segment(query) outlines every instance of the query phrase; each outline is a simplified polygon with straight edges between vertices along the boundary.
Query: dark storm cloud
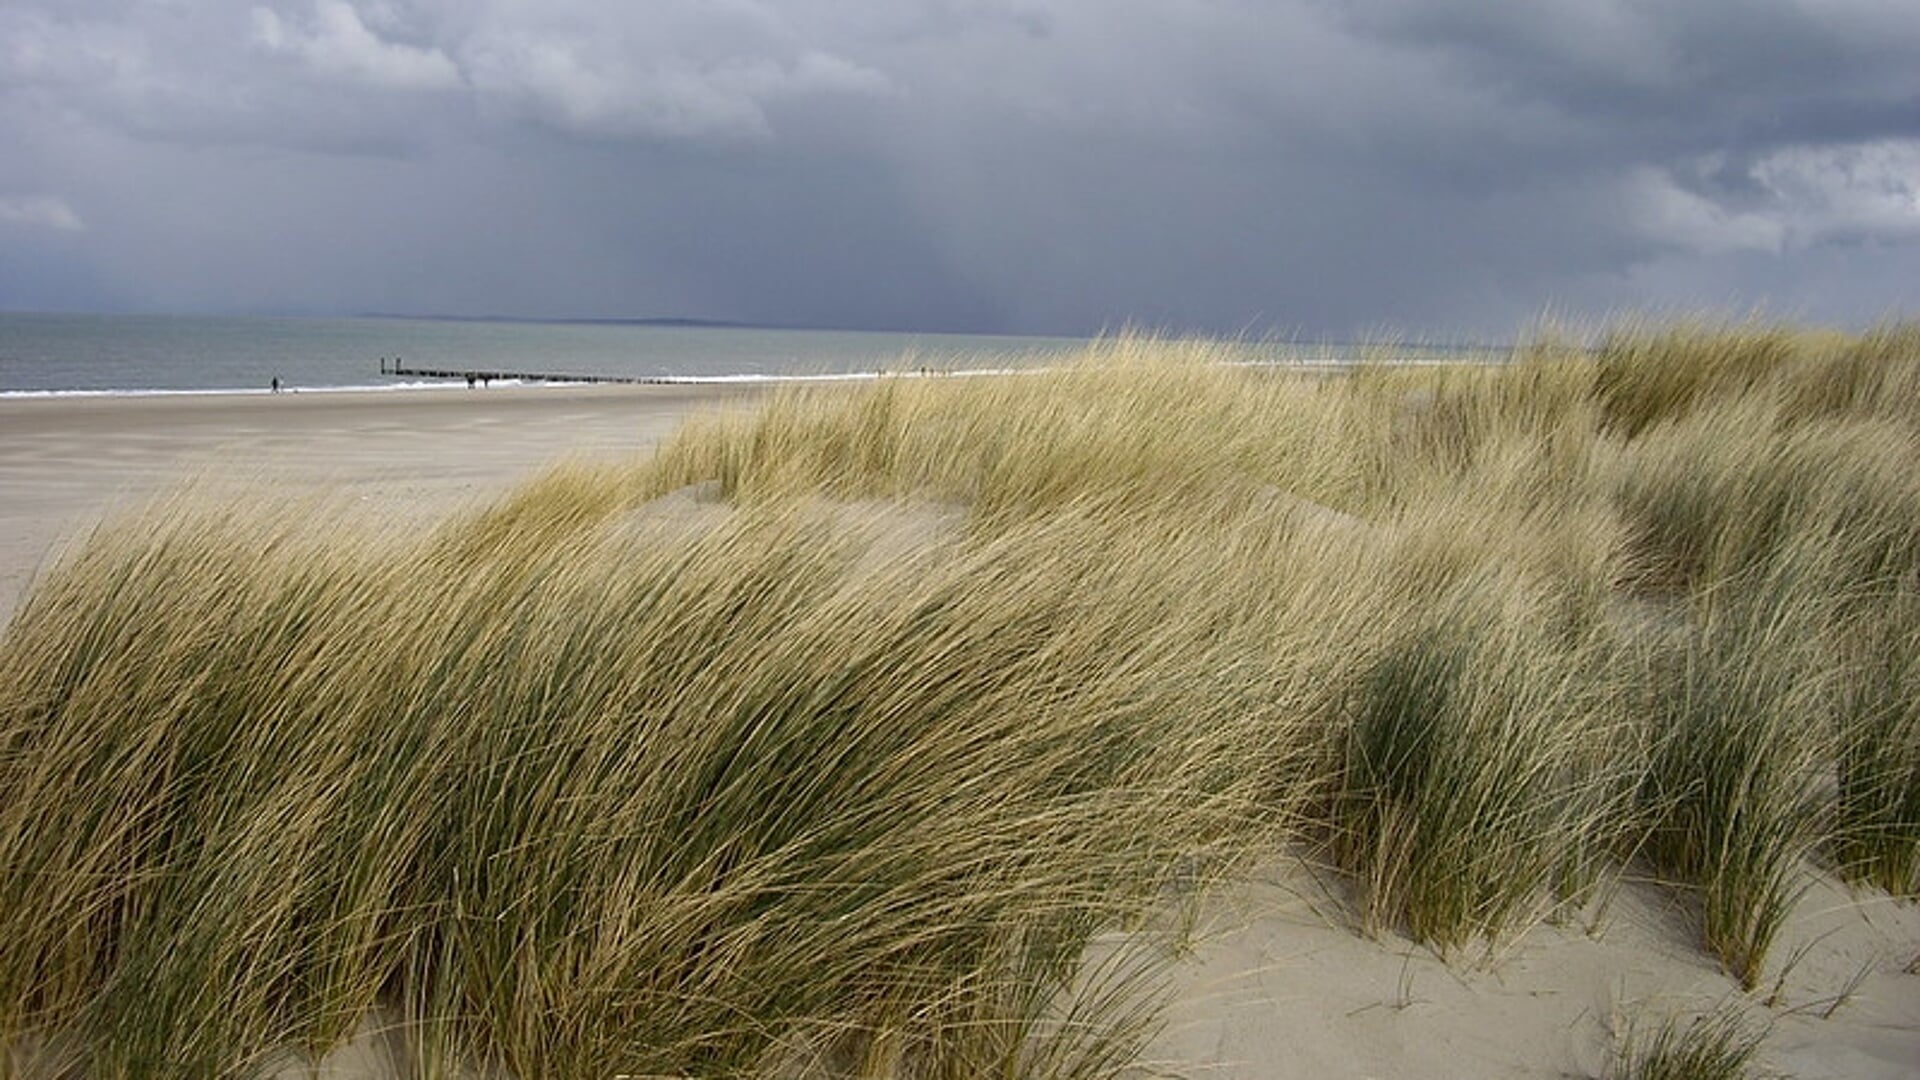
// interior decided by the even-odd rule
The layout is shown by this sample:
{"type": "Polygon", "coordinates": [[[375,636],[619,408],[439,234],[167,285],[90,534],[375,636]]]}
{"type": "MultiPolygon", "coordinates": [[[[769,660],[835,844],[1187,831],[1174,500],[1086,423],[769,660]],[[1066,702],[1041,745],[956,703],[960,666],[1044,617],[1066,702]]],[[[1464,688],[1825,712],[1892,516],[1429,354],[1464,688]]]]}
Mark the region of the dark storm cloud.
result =
{"type": "Polygon", "coordinates": [[[1417,3],[1401,1],[1340,7],[1343,19],[1359,34],[1444,60],[1450,74],[1507,104],[1542,103],[1620,149],[1652,152],[1761,147],[1797,142],[1830,143],[1885,136],[1920,134],[1920,88],[1911,58],[1920,54],[1920,20],[1900,2],[1804,4],[1765,0],[1699,0],[1681,5],[1552,1],[1499,6],[1447,0],[1417,3]]]}
{"type": "Polygon", "coordinates": [[[1920,29],[1907,0],[1484,3],[1308,0],[932,0],[857,6],[821,0],[231,0],[167,1],[11,4],[0,23],[0,305],[679,314],[818,324],[1077,331],[1131,322],[1222,330],[1505,332],[1541,310],[1766,302],[1812,318],[1861,319],[1908,305],[1920,263],[1920,29]]]}

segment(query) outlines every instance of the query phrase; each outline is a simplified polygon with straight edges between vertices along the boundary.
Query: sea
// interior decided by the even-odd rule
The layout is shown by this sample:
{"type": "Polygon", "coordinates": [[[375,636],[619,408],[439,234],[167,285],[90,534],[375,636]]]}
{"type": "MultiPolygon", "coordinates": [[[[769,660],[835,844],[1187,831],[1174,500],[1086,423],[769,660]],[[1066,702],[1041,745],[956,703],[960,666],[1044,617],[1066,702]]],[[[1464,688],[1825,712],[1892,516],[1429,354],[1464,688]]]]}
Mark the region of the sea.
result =
{"type": "Polygon", "coordinates": [[[429,386],[464,387],[464,380],[391,373],[398,371],[495,372],[688,382],[716,382],[871,376],[877,372],[922,369],[952,370],[1036,366],[1086,344],[1080,339],[921,333],[889,333],[601,322],[553,322],[375,317],[326,318],[0,313],[0,396],[267,393],[276,379],[287,390],[374,390],[429,386]]]}
{"type": "MultiPolygon", "coordinates": [[[[367,391],[428,387],[465,388],[464,372],[696,383],[865,378],[888,372],[1026,369],[1044,366],[1088,345],[1086,338],[788,329],[652,322],[569,322],[397,317],[232,317],[191,315],[0,313],[0,399],[39,396],[267,393],[277,384],[288,391],[367,391]]],[[[1242,340],[1230,346],[1243,362],[1259,364],[1345,365],[1366,355],[1363,346],[1242,340]]],[[[1395,362],[1447,362],[1481,347],[1395,346],[1395,362]]],[[[491,385],[538,380],[507,378],[491,385]]]]}

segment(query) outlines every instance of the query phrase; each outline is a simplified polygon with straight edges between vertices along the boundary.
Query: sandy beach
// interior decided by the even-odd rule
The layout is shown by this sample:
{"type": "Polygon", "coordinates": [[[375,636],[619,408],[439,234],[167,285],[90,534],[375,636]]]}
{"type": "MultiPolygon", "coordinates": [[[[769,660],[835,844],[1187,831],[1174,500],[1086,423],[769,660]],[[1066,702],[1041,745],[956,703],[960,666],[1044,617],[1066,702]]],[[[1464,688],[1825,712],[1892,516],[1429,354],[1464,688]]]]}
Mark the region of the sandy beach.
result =
{"type": "MultiPolygon", "coordinates": [[[[1369,938],[1355,931],[1331,877],[1278,861],[1256,880],[1206,902],[1185,957],[1170,970],[1174,1005],[1138,1076],[1357,1078],[1603,1076],[1626,1027],[1731,1002],[1768,1031],[1762,1062],[1803,1079],[1920,1076],[1920,908],[1856,894],[1816,871],[1759,989],[1745,996],[1696,943],[1673,892],[1644,882],[1623,887],[1603,915],[1533,929],[1492,956],[1440,957],[1398,937],[1369,938]]],[[[691,413],[743,404],[761,392],[753,389],[645,387],[0,401],[0,624],[61,545],[113,510],[150,496],[181,477],[335,491],[397,513],[435,514],[501,488],[564,456],[645,453],[691,413]]],[[[378,1075],[393,1060],[370,1035],[334,1056],[328,1076],[378,1075]]]]}
{"type": "Polygon", "coordinates": [[[756,387],[625,386],[359,392],[0,399],[0,624],[5,623],[35,574],[66,539],[111,513],[188,479],[272,486],[281,491],[325,490],[376,503],[380,509],[429,516],[510,484],[564,456],[611,456],[648,451],[691,413],[747,402],[764,392],[756,387]]]}

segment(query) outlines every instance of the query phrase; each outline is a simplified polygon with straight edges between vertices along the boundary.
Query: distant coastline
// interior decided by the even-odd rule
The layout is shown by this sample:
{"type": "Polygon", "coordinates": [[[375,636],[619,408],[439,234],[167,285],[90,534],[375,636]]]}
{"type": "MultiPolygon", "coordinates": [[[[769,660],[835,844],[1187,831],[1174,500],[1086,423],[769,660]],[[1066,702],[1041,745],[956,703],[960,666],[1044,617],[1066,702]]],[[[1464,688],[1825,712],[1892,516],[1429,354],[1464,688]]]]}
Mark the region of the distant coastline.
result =
{"type": "MultiPolygon", "coordinates": [[[[547,325],[590,325],[695,329],[802,330],[814,329],[773,324],[686,317],[554,317],[499,315],[418,314],[385,312],[363,312],[340,317],[361,319],[461,323],[489,323],[547,325]]],[[[849,330],[841,332],[868,332],[849,330]]]]}

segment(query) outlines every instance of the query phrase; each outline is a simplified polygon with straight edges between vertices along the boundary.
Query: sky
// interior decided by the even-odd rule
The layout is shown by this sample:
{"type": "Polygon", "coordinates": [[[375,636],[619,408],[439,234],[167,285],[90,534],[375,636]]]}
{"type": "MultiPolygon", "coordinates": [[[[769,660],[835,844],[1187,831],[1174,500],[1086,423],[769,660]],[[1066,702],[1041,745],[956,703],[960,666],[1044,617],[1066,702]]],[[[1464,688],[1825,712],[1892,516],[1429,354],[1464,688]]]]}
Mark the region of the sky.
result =
{"type": "Polygon", "coordinates": [[[1081,335],[1115,327],[1305,337],[1501,338],[1544,320],[1711,311],[1854,325],[1920,313],[1920,17],[1912,0],[766,0],[0,0],[0,310],[690,317],[796,326],[1081,335]]]}

